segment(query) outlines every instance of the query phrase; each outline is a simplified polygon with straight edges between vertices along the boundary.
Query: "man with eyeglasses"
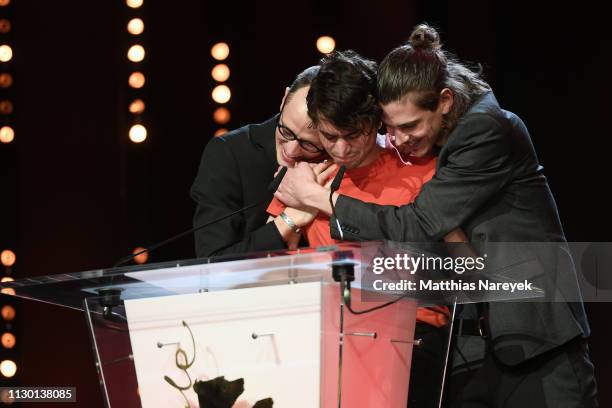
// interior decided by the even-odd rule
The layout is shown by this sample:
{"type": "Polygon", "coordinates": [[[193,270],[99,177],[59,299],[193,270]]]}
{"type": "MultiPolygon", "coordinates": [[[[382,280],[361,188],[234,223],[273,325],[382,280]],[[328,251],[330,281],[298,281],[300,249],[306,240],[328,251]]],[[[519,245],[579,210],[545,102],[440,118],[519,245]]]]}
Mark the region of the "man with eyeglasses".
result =
{"type": "MultiPolygon", "coordinates": [[[[320,67],[314,66],[305,70],[298,75],[290,87],[286,88],[279,114],[262,123],[248,125],[211,140],[204,150],[197,176],[191,188],[191,196],[197,204],[193,226],[199,226],[251,204],[262,203],[262,207],[257,207],[201,229],[195,233],[196,253],[199,257],[281,249],[288,247],[288,243],[295,247],[299,241],[300,235],[294,230],[311,222],[313,216],[305,212],[288,209],[283,218],[279,217],[272,222],[266,223],[268,217],[264,207],[273,197],[267,188],[279,166],[292,166],[297,162],[322,162],[326,156],[318,136],[307,114],[306,97],[311,82],[320,67]]],[[[327,170],[330,164],[324,163],[313,167],[318,174],[327,170]]]]}

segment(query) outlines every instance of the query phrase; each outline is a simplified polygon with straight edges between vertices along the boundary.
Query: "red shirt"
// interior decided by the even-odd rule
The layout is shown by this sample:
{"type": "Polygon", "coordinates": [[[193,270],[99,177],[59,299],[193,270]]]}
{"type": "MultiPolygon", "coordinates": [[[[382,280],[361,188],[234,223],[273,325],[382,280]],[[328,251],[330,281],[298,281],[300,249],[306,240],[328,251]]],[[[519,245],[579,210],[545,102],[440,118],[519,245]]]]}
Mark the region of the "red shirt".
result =
{"type": "MultiPolygon", "coordinates": [[[[347,170],[341,183],[338,193],[358,199],[362,201],[378,204],[399,206],[413,202],[423,185],[434,176],[436,165],[436,159],[432,156],[420,159],[411,159],[413,165],[403,165],[391,150],[383,150],[375,161],[364,167],[347,170]]],[[[320,213],[311,224],[304,228],[306,236],[311,247],[331,245],[338,242],[331,238],[329,226],[329,216],[320,213]]],[[[444,307],[435,307],[433,308],[418,308],[417,313],[417,320],[439,327],[444,326],[448,320],[448,309],[444,307]]],[[[275,217],[279,215],[286,206],[274,197],[268,208],[268,213],[275,217]]]]}
{"type": "MultiPolygon", "coordinates": [[[[413,202],[424,183],[430,180],[434,175],[436,162],[435,157],[428,157],[417,161],[413,160],[413,165],[403,165],[397,158],[394,153],[388,150],[383,150],[375,161],[364,167],[346,170],[345,174],[341,183],[338,193],[358,199],[365,202],[387,205],[394,205],[399,206],[413,202]]],[[[305,234],[311,247],[329,245],[339,242],[331,238],[329,227],[329,216],[320,213],[313,222],[305,228],[305,234]]],[[[274,198],[268,208],[268,213],[276,217],[282,212],[285,207],[281,202],[274,198]]]]}

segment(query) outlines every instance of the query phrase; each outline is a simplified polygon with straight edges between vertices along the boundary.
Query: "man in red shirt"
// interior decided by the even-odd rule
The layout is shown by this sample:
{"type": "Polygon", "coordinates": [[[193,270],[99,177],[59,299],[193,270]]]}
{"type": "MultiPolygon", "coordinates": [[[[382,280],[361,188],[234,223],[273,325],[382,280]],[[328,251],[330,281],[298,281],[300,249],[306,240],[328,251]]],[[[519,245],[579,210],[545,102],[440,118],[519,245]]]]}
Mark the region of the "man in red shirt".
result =
{"type": "MultiPolygon", "coordinates": [[[[377,131],[381,123],[381,109],[375,97],[376,81],[376,64],[351,51],[333,53],[322,60],[319,73],[313,80],[307,97],[308,113],[320,135],[322,146],[336,165],[345,165],[346,171],[339,189],[339,193],[373,203],[399,206],[413,201],[420,191],[422,185],[431,179],[435,171],[435,156],[430,152],[406,165],[400,161],[393,151],[378,146],[376,142],[377,131]]],[[[434,407],[437,403],[435,396],[439,393],[444,357],[445,330],[441,329],[448,323],[448,308],[441,307],[419,308],[417,312],[417,324],[415,337],[423,339],[423,345],[414,351],[408,404],[411,408],[434,407]]],[[[267,210],[273,217],[279,217],[297,231],[304,231],[311,247],[336,243],[331,237],[329,227],[329,217],[324,213],[317,214],[313,222],[308,225],[301,225],[287,216],[284,204],[274,198],[267,210]]],[[[448,240],[465,242],[461,231],[455,231],[449,234],[448,240]]]]}

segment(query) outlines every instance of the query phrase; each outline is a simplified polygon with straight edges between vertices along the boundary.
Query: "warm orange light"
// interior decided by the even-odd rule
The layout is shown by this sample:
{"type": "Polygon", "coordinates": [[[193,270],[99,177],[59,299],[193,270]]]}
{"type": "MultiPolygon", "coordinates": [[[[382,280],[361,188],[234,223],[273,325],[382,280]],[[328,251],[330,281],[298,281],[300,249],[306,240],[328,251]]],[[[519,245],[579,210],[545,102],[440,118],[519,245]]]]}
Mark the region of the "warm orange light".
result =
{"type": "Polygon", "coordinates": [[[145,77],[143,73],[141,72],[134,72],[129,76],[128,81],[128,83],[130,87],[138,89],[143,87],[145,84],[145,77]]]}
{"type": "Polygon", "coordinates": [[[0,102],[0,114],[6,115],[10,115],[13,111],[13,105],[11,101],[9,100],[3,100],[1,101],[0,102]]]}
{"type": "Polygon", "coordinates": [[[229,101],[231,97],[231,92],[229,87],[225,85],[218,85],[213,89],[212,94],[212,99],[216,102],[220,104],[221,104],[225,103],[229,101]]]}
{"type": "Polygon", "coordinates": [[[0,7],[6,6],[10,4],[10,0],[0,0],[0,7]]]}
{"type": "Polygon", "coordinates": [[[215,137],[221,136],[226,133],[228,132],[228,130],[224,128],[219,128],[214,134],[215,137]]]}
{"type": "Polygon", "coordinates": [[[316,44],[318,51],[324,54],[328,54],[334,51],[336,45],[335,42],[334,38],[333,38],[329,36],[322,36],[317,39],[316,44]]]}
{"type": "Polygon", "coordinates": [[[1,312],[2,318],[6,321],[11,321],[15,318],[16,312],[13,306],[9,305],[6,305],[2,307],[1,312]]]}
{"type": "Polygon", "coordinates": [[[136,143],[140,143],[146,140],[147,136],[147,131],[146,129],[143,125],[137,124],[131,127],[129,131],[129,137],[132,142],[136,143]]]}
{"type": "Polygon", "coordinates": [[[230,71],[229,67],[225,64],[218,64],[212,69],[211,74],[214,80],[218,82],[224,82],[228,79],[230,75],[230,71]]]}
{"type": "Polygon", "coordinates": [[[12,288],[2,288],[4,289],[0,290],[0,293],[11,296],[15,296],[16,294],[15,290],[12,288]]]}
{"type": "Polygon", "coordinates": [[[3,143],[10,143],[14,140],[15,134],[14,130],[9,126],[4,126],[0,128],[0,142],[3,143]]]}
{"type": "Polygon", "coordinates": [[[142,114],[145,110],[145,104],[143,100],[141,99],[136,99],[130,103],[129,108],[130,113],[135,114],[142,114]]]}
{"type": "Polygon", "coordinates": [[[3,360],[0,364],[0,373],[5,377],[10,378],[14,376],[17,370],[17,366],[14,361],[10,360],[3,360]]]}
{"type": "Polygon", "coordinates": [[[138,44],[137,44],[130,47],[127,54],[128,59],[133,62],[141,62],[145,57],[145,51],[144,47],[138,44]]]}
{"type": "Polygon", "coordinates": [[[4,73],[0,74],[0,87],[5,88],[7,88],[11,86],[13,82],[13,79],[11,74],[7,73],[4,73]]]}
{"type": "Polygon", "coordinates": [[[9,282],[14,281],[14,278],[13,278],[9,276],[5,276],[0,279],[0,282],[9,282]]]}
{"type": "MultiPolygon", "coordinates": [[[[4,250],[0,253],[0,261],[4,266],[9,267],[13,266],[16,261],[16,256],[14,252],[8,249],[4,250]]],[[[0,128],[0,139],[2,131],[0,128]]]]}
{"type": "Polygon", "coordinates": [[[143,4],[143,0],[126,0],[126,5],[131,8],[138,8],[142,6],[143,4]]]}
{"type": "Polygon", "coordinates": [[[128,32],[133,35],[137,35],[141,34],[144,30],[144,23],[142,19],[138,18],[133,18],[128,22],[127,29],[128,32]]]}
{"type": "Polygon", "coordinates": [[[0,45],[0,62],[7,62],[11,60],[13,55],[13,53],[12,49],[9,45],[3,44],[4,45],[0,45]]]}
{"type": "Polygon", "coordinates": [[[220,107],[215,110],[215,111],[213,115],[214,121],[219,124],[226,124],[230,121],[231,117],[230,111],[226,108],[224,107],[220,107]]]}
{"type": "Polygon", "coordinates": [[[228,44],[223,42],[219,42],[214,45],[211,49],[211,54],[214,59],[221,61],[226,59],[229,55],[230,50],[228,44]]]}
{"type": "Polygon", "coordinates": [[[2,335],[1,340],[2,346],[7,349],[11,349],[15,346],[16,340],[15,336],[12,333],[6,332],[2,335]]]}
{"type": "MultiPolygon", "coordinates": [[[[134,258],[134,262],[138,264],[143,264],[147,262],[148,258],[148,251],[140,254],[135,257],[134,258]]],[[[146,249],[142,247],[136,247],[131,253],[135,254],[144,250],[146,249]]]]}
{"type": "Polygon", "coordinates": [[[0,402],[1,402],[6,405],[12,405],[15,401],[15,399],[9,393],[10,390],[7,388],[5,388],[0,391],[0,402]]]}
{"type": "Polygon", "coordinates": [[[0,33],[5,34],[10,32],[11,30],[11,24],[10,20],[6,19],[2,18],[4,19],[0,19],[0,33]]]}

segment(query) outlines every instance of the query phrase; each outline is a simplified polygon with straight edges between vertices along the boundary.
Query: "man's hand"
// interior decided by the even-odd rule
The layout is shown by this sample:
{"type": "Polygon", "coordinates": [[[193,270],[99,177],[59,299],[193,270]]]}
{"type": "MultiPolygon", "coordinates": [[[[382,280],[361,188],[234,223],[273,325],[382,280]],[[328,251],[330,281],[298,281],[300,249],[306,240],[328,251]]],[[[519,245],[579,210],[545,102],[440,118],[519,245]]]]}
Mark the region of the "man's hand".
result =
{"type": "Polygon", "coordinates": [[[303,228],[309,225],[316,217],[318,213],[317,209],[310,208],[302,210],[291,207],[286,207],[284,211],[295,223],[298,227],[303,228]]]}
{"type": "Polygon", "coordinates": [[[307,196],[313,192],[322,189],[317,180],[317,176],[312,168],[308,163],[300,162],[293,168],[289,168],[274,196],[287,206],[299,209],[303,209],[307,206],[305,202],[307,196]]]}
{"type": "MultiPolygon", "coordinates": [[[[300,240],[301,233],[297,233],[279,216],[273,219],[273,220],[280,234],[287,245],[288,249],[293,250],[298,247],[300,240]]],[[[284,211],[285,213],[298,227],[303,228],[310,224],[315,218],[318,213],[318,210],[312,209],[308,211],[304,211],[289,207],[286,207],[284,211]]]]}
{"type": "MultiPolygon", "coordinates": [[[[312,167],[307,163],[297,163],[295,167],[288,170],[274,196],[286,205],[290,207],[307,211],[314,209],[321,211],[330,216],[332,211],[329,201],[329,197],[331,180],[325,183],[325,186],[321,186],[318,182],[319,177],[322,181],[330,176],[324,171],[316,175],[312,167]]],[[[337,194],[334,194],[334,200],[337,200],[337,194]]]]}
{"type": "Polygon", "coordinates": [[[327,160],[320,163],[310,164],[316,176],[317,181],[319,185],[329,188],[329,186],[333,180],[332,175],[338,170],[338,166],[332,162],[327,160]]]}

